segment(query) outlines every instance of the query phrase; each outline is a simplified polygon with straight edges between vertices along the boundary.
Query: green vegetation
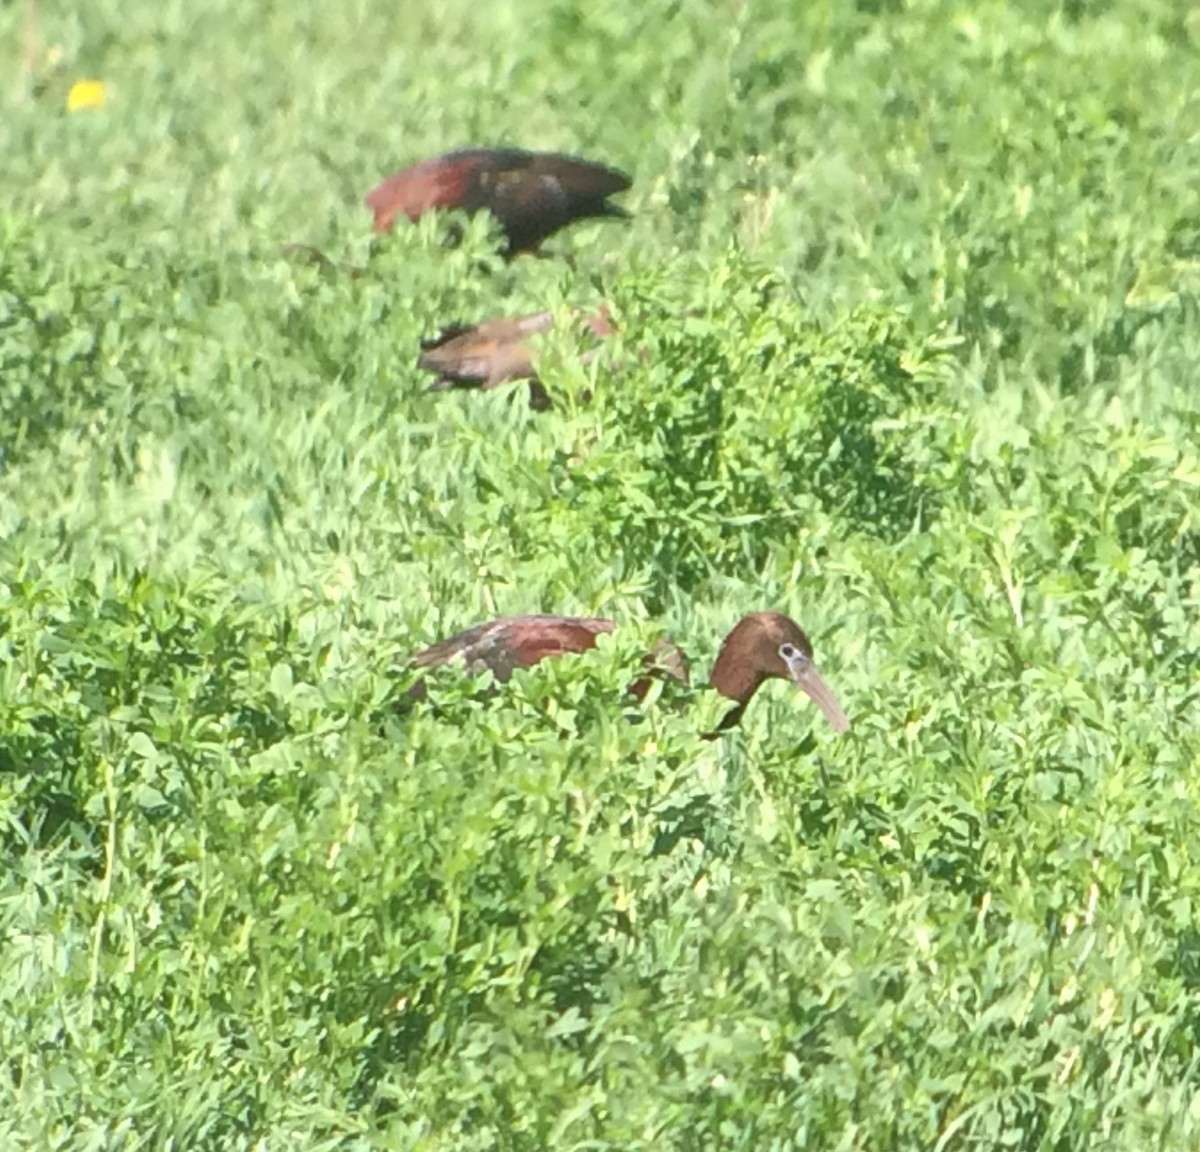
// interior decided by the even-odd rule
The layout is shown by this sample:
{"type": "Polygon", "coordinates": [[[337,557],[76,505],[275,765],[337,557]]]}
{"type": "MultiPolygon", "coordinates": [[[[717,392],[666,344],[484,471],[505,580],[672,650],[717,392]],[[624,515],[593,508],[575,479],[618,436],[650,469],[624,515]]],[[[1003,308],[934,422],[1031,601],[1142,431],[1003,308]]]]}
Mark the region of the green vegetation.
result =
{"type": "Polygon", "coordinates": [[[15,92],[24,6],[0,5],[0,975],[0,1145],[7,1149],[1194,1149],[1200,1139],[1200,309],[1200,17],[1168,0],[796,3],[791,0],[244,4],[42,3],[33,94],[15,92]],[[498,261],[495,229],[476,218],[453,250],[434,219],[374,241],[360,196],[389,170],[476,142],[575,151],[631,172],[630,225],[580,224],[547,246],[573,259],[498,261]],[[742,613],[769,606],[801,620],[856,726],[841,740],[784,684],[763,689],[738,733],[709,744],[697,736],[721,707],[711,690],[671,686],[641,710],[622,694],[658,629],[682,639],[700,670],[742,613]],[[529,413],[523,391],[426,396],[415,347],[444,322],[612,301],[623,334],[586,365],[565,331],[544,347],[553,413],[529,413]],[[623,626],[595,652],[530,669],[488,699],[470,677],[439,675],[426,705],[402,709],[407,654],[481,618],[527,611],[612,614],[623,626]],[[105,82],[105,106],[66,112],[67,88],[82,77],[105,82]],[[357,278],[280,254],[287,241],[315,244],[357,278]]]}

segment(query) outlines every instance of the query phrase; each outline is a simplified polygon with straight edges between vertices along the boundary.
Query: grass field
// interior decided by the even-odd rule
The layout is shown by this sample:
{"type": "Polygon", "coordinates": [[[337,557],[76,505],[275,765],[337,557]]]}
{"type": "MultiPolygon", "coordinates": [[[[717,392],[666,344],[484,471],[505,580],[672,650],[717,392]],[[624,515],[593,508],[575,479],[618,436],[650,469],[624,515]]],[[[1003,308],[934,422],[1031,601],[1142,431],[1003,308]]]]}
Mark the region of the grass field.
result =
{"type": "Polygon", "coordinates": [[[1194,1149],[1200,1146],[1200,10],[1163,0],[809,2],[774,0],[207,3],[42,0],[27,49],[24,2],[0,8],[0,1138],[3,1149],[867,1149],[1194,1149]],[[387,172],[469,143],[574,151],[630,172],[632,222],[581,224],[548,242],[557,259],[500,261],[496,230],[477,216],[453,249],[434,218],[375,240],[361,196],[387,172]],[[701,741],[721,702],[709,688],[675,689],[637,709],[622,694],[648,643],[665,630],[705,669],[736,618],[766,607],[796,616],[855,725],[841,738],[788,686],[768,685],[734,735],[701,741]],[[530,413],[522,389],[429,397],[415,350],[441,324],[611,301],[622,333],[592,362],[565,331],[543,349],[552,413],[530,413]],[[611,614],[622,626],[595,651],[522,672],[489,699],[468,676],[439,676],[429,703],[400,710],[411,652],[493,614],[611,614]],[[315,244],[358,277],[288,259],[285,242],[315,244]],[[67,111],[73,83],[103,82],[104,106],[67,111]]]}

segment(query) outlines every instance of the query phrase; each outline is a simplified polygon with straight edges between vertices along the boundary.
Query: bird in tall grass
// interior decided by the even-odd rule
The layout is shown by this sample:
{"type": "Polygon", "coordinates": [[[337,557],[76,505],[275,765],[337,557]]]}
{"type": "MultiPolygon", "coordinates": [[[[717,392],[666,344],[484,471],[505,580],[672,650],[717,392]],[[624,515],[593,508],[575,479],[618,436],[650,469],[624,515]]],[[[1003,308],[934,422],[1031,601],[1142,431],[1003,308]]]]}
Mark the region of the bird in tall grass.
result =
{"type": "Polygon", "coordinates": [[[543,241],[572,222],[589,218],[624,218],[630,214],[607,198],[631,188],[631,178],[618,170],[577,157],[554,153],[537,153],[514,149],[479,148],[452,152],[422,161],[390,176],[367,194],[365,204],[374,213],[374,231],[389,232],[400,215],[415,221],[428,211],[458,209],[471,214],[486,210],[498,221],[507,241],[505,256],[510,259],[523,252],[536,252],[543,241]]]}
{"type": "MultiPolygon", "coordinates": [[[[494,319],[474,325],[449,327],[430,340],[423,342],[418,364],[420,368],[437,374],[438,378],[427,390],[434,392],[457,389],[490,390],[512,381],[529,380],[529,404],[537,411],[551,407],[551,401],[534,368],[531,338],[554,327],[555,317],[551,311],[526,316],[494,319]]],[[[600,338],[611,335],[614,329],[607,305],[592,314],[576,313],[575,320],[593,336],[600,338]]]]}
{"type": "MultiPolygon", "coordinates": [[[[764,611],[745,615],[725,637],[709,677],[709,685],[733,703],[717,727],[718,733],[737,725],[752,697],[766,680],[774,678],[789,681],[806,693],[838,734],[849,730],[850,724],[838,698],[818,670],[809,638],[795,621],[780,612],[764,611]]],[[[456,663],[475,673],[489,670],[498,681],[507,681],[515,669],[530,667],[545,659],[593,649],[599,636],[615,630],[612,619],[532,615],[502,618],[475,626],[424,649],[413,658],[412,666],[423,670],[456,663]]],[[[649,671],[688,683],[689,665],[681,650],[671,642],[662,639],[647,658],[649,671]]],[[[423,678],[408,689],[411,697],[423,700],[427,690],[423,678]]],[[[650,684],[644,677],[630,687],[635,696],[642,699],[650,684]]]]}

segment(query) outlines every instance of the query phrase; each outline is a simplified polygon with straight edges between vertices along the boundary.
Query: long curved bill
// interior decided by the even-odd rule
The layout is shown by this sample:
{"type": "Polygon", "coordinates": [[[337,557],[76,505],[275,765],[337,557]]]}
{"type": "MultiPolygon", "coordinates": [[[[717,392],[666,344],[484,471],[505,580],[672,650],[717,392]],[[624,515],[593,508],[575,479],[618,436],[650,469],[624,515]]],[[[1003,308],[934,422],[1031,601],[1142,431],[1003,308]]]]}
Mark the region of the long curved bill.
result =
{"type": "Polygon", "coordinates": [[[836,695],[824,679],[813,662],[801,656],[799,659],[789,662],[789,672],[791,680],[806,693],[818,707],[836,732],[845,733],[850,729],[850,723],[836,695]]]}

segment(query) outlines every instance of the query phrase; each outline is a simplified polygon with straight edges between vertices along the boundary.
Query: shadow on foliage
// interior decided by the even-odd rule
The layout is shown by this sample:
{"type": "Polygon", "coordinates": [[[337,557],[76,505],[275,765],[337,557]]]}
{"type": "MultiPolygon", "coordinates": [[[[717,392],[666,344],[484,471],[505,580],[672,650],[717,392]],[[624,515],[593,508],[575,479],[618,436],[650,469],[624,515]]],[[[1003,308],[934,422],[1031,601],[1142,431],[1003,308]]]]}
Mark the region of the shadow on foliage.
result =
{"type": "Polygon", "coordinates": [[[728,839],[729,827],[717,797],[709,795],[696,795],[681,804],[663,806],[658,811],[658,829],[650,849],[650,856],[668,856],[683,840],[695,840],[718,854],[728,839]]]}
{"type": "MultiPolygon", "coordinates": [[[[205,605],[136,573],[99,598],[91,581],[80,581],[63,597],[70,611],[41,621],[37,630],[20,621],[30,647],[15,652],[38,671],[28,681],[30,697],[8,701],[20,726],[0,736],[0,775],[10,777],[8,787],[20,798],[15,817],[39,848],[65,839],[92,854],[98,867],[100,833],[90,811],[106,811],[104,763],[113,764],[121,804],[132,803],[133,789],[140,783],[159,786],[162,767],[148,766],[125,750],[134,735],[150,736],[157,757],[177,768],[185,785],[175,787],[156,808],[138,807],[139,819],[177,818],[196,803],[204,789],[205,751],[187,737],[211,717],[249,754],[268,748],[292,732],[286,714],[268,686],[270,665],[287,650],[289,623],[276,621],[275,636],[254,634],[264,621],[208,616],[205,605]]],[[[15,583],[14,612],[36,615],[45,593],[39,586],[15,583]]],[[[279,783],[265,775],[252,784],[266,801],[272,800],[279,783]]]]}
{"type": "MultiPolygon", "coordinates": [[[[930,413],[939,389],[933,374],[908,367],[935,359],[934,350],[916,348],[900,317],[867,309],[852,314],[827,331],[801,321],[785,309],[777,324],[758,330],[756,316],[688,325],[673,316],[642,311],[631,339],[651,345],[640,363],[599,393],[606,435],[602,450],[581,456],[562,453],[554,465],[559,504],[621,554],[627,567],[654,574],[646,605],[652,613],[664,609],[669,590],[690,594],[710,579],[761,567],[782,542],[803,531],[802,509],[815,505],[853,530],[893,542],[937,516],[941,504],[940,449],[932,440],[930,413]]],[[[765,307],[773,295],[770,284],[763,290],[765,307]]]]}
{"type": "MultiPolygon", "coordinates": [[[[97,872],[102,864],[101,833],[86,812],[86,798],[79,795],[75,782],[83,757],[83,738],[79,725],[49,713],[39,713],[25,719],[28,732],[0,734],[0,778],[8,778],[6,789],[15,789],[20,803],[10,816],[24,831],[27,842],[41,850],[65,840],[83,853],[80,863],[90,871],[97,872]]],[[[0,845],[8,859],[15,859],[25,845],[17,842],[17,836],[11,824],[6,823],[0,837],[0,845]]]]}
{"type": "Polygon", "coordinates": [[[5,350],[0,361],[0,422],[12,436],[4,451],[5,465],[12,465],[57,439],[66,428],[86,425],[93,414],[105,408],[110,398],[110,389],[105,383],[103,337],[79,326],[78,316],[96,308],[79,302],[78,296],[61,289],[61,298],[55,298],[49,285],[40,288],[44,295],[31,295],[16,277],[17,270],[0,264],[0,295],[8,301],[0,322],[0,346],[5,350]]]}
{"type": "MultiPolygon", "coordinates": [[[[407,962],[380,978],[369,955],[360,955],[358,963],[341,962],[332,1011],[341,1022],[370,1019],[376,1030],[358,1056],[359,1071],[350,1097],[353,1107],[371,1106],[382,1116],[391,1110],[381,1087],[401,1069],[410,1072],[454,1049],[464,1027],[501,1021],[514,1004],[534,1005],[550,1019],[574,1009],[585,1020],[605,994],[605,980],[619,956],[611,935],[629,930],[613,907],[605,885],[582,888],[564,903],[549,888],[542,893],[545,904],[556,903],[550,932],[528,910],[528,845],[503,836],[455,901],[460,910],[452,953],[425,948],[415,940],[407,962]],[[534,930],[542,936],[524,965],[518,958],[534,930]],[[437,1041],[429,1040],[436,1021],[437,1041]]],[[[420,923],[425,909],[445,907],[448,896],[439,880],[423,869],[406,879],[405,890],[388,900],[378,914],[389,923],[420,923]]],[[[555,1042],[575,1049],[585,1043],[585,1032],[561,1035],[555,1042]]]]}
{"type": "Polygon", "coordinates": [[[1096,384],[1111,384],[1120,379],[1123,364],[1136,355],[1135,345],[1138,334],[1149,324],[1159,319],[1159,309],[1145,308],[1133,310],[1122,308],[1096,332],[1082,331],[1071,337],[1058,365],[1059,388],[1062,395],[1073,396],[1096,384]]]}
{"type": "Polygon", "coordinates": [[[874,342],[863,354],[864,363],[849,371],[836,367],[820,395],[817,411],[815,445],[826,449],[822,459],[814,462],[809,483],[828,514],[843,517],[858,531],[892,543],[908,534],[916,525],[929,526],[941,509],[941,493],[922,475],[908,448],[913,433],[899,426],[884,432],[881,423],[902,420],[906,410],[927,400],[920,383],[900,363],[900,348],[874,342]],[[863,366],[867,369],[867,379],[861,383],[863,366]]]}
{"type": "MultiPolygon", "coordinates": [[[[7,462],[16,462],[57,440],[65,430],[84,431],[95,422],[108,423],[103,414],[120,413],[120,434],[131,444],[140,427],[168,433],[195,416],[195,402],[183,384],[167,390],[145,382],[169,364],[173,380],[186,377],[184,345],[190,333],[204,330],[206,309],[226,297],[225,272],[219,264],[186,259],[173,267],[154,254],[112,249],[91,263],[56,267],[21,239],[0,260],[0,371],[0,425],[18,431],[6,447],[7,462]]],[[[125,454],[117,453],[116,462],[120,468],[125,454]]]]}

